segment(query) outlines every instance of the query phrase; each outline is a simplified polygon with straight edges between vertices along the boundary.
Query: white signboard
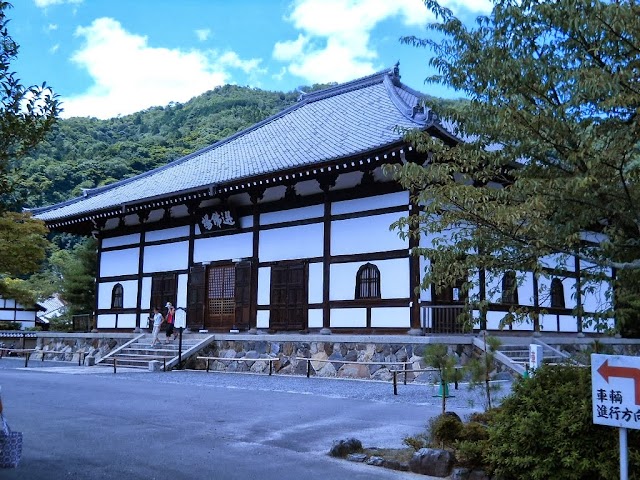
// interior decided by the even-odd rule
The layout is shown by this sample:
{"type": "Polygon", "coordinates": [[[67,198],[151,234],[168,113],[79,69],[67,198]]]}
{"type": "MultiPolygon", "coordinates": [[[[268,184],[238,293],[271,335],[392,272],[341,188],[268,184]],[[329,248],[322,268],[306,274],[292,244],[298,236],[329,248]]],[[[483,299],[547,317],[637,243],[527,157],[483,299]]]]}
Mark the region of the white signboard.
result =
{"type": "Polygon", "coordinates": [[[640,429],[640,357],[592,354],[591,359],[592,387],[593,422],[597,424],[623,428],[640,429]]]}
{"type": "Polygon", "coordinates": [[[184,309],[180,307],[180,308],[176,309],[174,323],[176,328],[186,328],[186,313],[184,309]]]}
{"type": "Polygon", "coordinates": [[[534,371],[542,366],[543,354],[543,346],[536,344],[530,344],[529,357],[529,366],[530,370],[534,371]]]}

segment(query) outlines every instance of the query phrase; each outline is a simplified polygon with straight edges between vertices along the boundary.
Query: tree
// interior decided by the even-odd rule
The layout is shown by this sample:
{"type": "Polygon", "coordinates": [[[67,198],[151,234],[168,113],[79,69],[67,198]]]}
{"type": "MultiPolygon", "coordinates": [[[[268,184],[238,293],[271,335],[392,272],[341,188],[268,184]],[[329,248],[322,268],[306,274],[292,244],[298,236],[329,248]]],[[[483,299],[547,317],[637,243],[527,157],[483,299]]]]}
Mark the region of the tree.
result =
{"type": "Polygon", "coordinates": [[[425,348],[424,359],[426,364],[431,367],[437,370],[440,378],[440,391],[442,399],[441,407],[443,416],[446,411],[446,399],[449,395],[448,390],[448,385],[450,381],[457,379],[456,358],[449,354],[448,346],[444,344],[430,344],[425,348]]]}
{"type": "Polygon", "coordinates": [[[35,271],[44,257],[47,244],[45,236],[47,230],[42,222],[31,218],[28,213],[20,213],[9,211],[20,207],[11,195],[13,188],[10,175],[12,169],[17,168],[14,162],[42,140],[53,124],[59,109],[58,101],[46,85],[27,87],[22,86],[15,73],[10,70],[11,61],[17,57],[18,47],[6,29],[9,22],[5,12],[11,7],[9,3],[0,0],[0,296],[15,296],[24,301],[29,301],[21,283],[7,280],[13,276],[26,274],[35,271]]]}
{"type": "Polygon", "coordinates": [[[446,85],[467,96],[468,101],[437,105],[444,124],[463,140],[453,146],[420,132],[408,132],[407,139],[429,158],[425,164],[411,163],[391,168],[404,186],[411,189],[424,207],[422,213],[394,224],[408,235],[410,225],[423,235],[436,236],[433,244],[416,252],[434,260],[423,283],[450,284],[482,269],[490,274],[507,270],[533,271],[537,276],[554,273],[552,269],[574,255],[590,264],[582,273],[581,288],[588,289],[611,273],[611,268],[640,276],[640,133],[638,68],[640,64],[640,7],[635,2],[496,0],[490,15],[478,18],[475,26],[467,26],[435,1],[424,1],[439,20],[428,25],[432,38],[405,37],[403,42],[431,50],[430,63],[438,73],[426,80],[446,85]]]}

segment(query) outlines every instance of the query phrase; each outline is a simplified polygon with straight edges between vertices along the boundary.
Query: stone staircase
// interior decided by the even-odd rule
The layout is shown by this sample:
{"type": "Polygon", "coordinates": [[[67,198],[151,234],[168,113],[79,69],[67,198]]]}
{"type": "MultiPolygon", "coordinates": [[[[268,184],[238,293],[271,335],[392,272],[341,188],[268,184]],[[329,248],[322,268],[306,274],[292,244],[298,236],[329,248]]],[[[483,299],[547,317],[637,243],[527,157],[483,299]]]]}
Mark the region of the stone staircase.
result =
{"type": "MultiPolygon", "coordinates": [[[[529,362],[529,343],[524,345],[520,344],[511,344],[501,345],[498,349],[501,353],[508,357],[512,362],[524,366],[528,366],[529,362]]],[[[566,358],[554,349],[548,346],[543,344],[543,360],[542,358],[543,363],[560,363],[566,361],[566,358]]]]}
{"type": "MultiPolygon", "coordinates": [[[[149,369],[150,362],[158,360],[160,370],[166,365],[167,370],[178,364],[179,358],[179,339],[154,347],[151,346],[152,334],[143,334],[102,358],[96,365],[113,367],[115,361],[117,368],[130,368],[149,369]]],[[[213,341],[214,335],[188,334],[182,336],[182,357],[183,361],[200,350],[213,341]]],[[[165,337],[162,331],[159,339],[164,343],[165,337]]]]}
{"type": "MultiPolygon", "coordinates": [[[[530,344],[537,344],[543,346],[543,363],[560,363],[567,362],[576,363],[569,355],[554,348],[534,337],[509,337],[505,336],[500,338],[502,343],[495,353],[495,359],[517,373],[524,375],[529,365],[529,354],[530,344]]],[[[481,338],[477,337],[473,339],[474,345],[481,350],[484,350],[484,343],[481,338]]]]}

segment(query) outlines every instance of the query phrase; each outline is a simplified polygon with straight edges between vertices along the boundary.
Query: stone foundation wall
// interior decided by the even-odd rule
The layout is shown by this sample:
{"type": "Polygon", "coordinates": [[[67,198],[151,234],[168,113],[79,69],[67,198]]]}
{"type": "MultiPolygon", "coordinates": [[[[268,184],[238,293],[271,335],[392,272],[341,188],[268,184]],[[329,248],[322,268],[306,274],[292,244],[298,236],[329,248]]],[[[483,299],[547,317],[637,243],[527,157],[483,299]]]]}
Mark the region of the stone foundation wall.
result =
{"type": "Polygon", "coordinates": [[[43,332],[39,333],[35,341],[35,351],[31,355],[31,360],[42,360],[44,355],[44,360],[49,361],[69,361],[78,362],[81,351],[82,352],[86,363],[86,357],[93,356],[96,362],[113,350],[118,348],[133,339],[136,335],[122,334],[65,334],[63,333],[55,334],[43,332]]]}
{"type": "MultiPolygon", "coordinates": [[[[398,362],[410,362],[405,366],[409,372],[406,380],[434,383],[438,377],[436,372],[411,372],[427,368],[423,356],[428,343],[374,343],[319,340],[313,341],[226,340],[215,340],[197,356],[226,358],[230,360],[210,360],[209,369],[214,371],[237,372],[269,373],[269,362],[265,359],[273,359],[273,372],[279,374],[306,375],[308,367],[310,375],[325,377],[352,378],[390,381],[393,376],[393,370],[404,371],[405,365],[393,363],[398,362]],[[360,362],[358,365],[345,362],[360,362]]],[[[448,347],[451,354],[455,356],[459,365],[466,365],[474,351],[470,344],[450,344],[448,347]]],[[[206,369],[206,360],[193,358],[188,363],[187,368],[206,369]]],[[[398,379],[405,380],[403,376],[398,379]]]]}

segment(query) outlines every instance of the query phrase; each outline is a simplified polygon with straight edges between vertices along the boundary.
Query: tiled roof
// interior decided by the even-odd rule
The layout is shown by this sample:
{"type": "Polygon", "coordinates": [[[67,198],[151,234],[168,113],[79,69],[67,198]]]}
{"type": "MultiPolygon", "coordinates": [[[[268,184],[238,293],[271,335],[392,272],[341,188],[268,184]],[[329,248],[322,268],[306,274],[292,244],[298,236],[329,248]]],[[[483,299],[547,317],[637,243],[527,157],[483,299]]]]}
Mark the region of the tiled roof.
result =
{"type": "Polygon", "coordinates": [[[313,165],[374,151],[402,140],[402,129],[425,128],[426,116],[421,109],[415,108],[421,95],[402,84],[391,69],[366,77],[302,96],[298,103],[263,121],[224,140],[146,173],[102,187],[87,190],[83,196],[58,204],[32,210],[34,216],[48,222],[76,217],[107,209],[202,188],[215,187],[249,178],[313,165]]]}

